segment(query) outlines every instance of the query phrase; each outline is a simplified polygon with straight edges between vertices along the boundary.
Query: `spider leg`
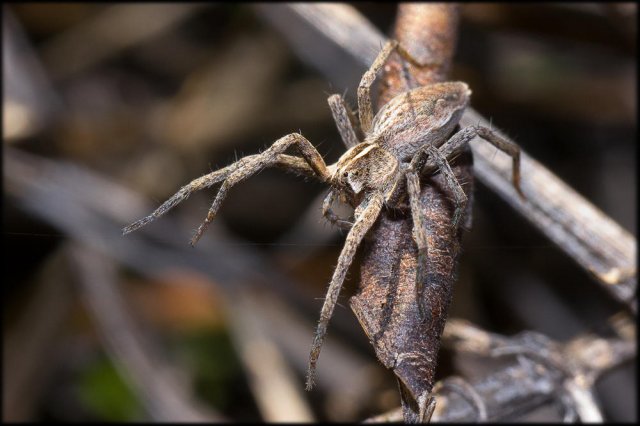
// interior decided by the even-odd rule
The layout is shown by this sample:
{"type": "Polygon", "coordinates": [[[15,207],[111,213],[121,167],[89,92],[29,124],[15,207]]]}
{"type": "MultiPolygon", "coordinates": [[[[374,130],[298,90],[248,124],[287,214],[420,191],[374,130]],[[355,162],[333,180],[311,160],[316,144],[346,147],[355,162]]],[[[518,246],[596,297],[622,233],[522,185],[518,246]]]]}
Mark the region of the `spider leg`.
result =
{"type": "Polygon", "coordinates": [[[385,44],[380,52],[370,67],[364,74],[359,85],[357,94],[358,96],[358,111],[361,130],[366,135],[370,131],[374,115],[373,113],[370,89],[376,77],[377,72],[380,70],[394,50],[406,61],[417,67],[422,68],[432,66],[439,66],[439,64],[433,63],[422,62],[413,56],[395,40],[388,40],[385,44]]]}
{"type": "Polygon", "coordinates": [[[426,279],[426,270],[428,251],[427,225],[424,217],[420,199],[419,174],[410,169],[405,174],[406,178],[413,222],[413,237],[418,249],[416,279],[416,298],[421,319],[427,319],[428,313],[424,304],[424,290],[426,279]]]}
{"type": "Polygon", "coordinates": [[[466,206],[468,200],[466,195],[457,180],[446,158],[439,149],[430,144],[422,147],[411,162],[411,167],[415,170],[421,170],[415,166],[422,160],[418,157],[428,155],[430,160],[434,162],[444,177],[446,185],[450,189],[454,196],[455,208],[453,217],[452,226],[456,227],[461,216],[466,206]]]}
{"type": "Polygon", "coordinates": [[[210,187],[219,182],[225,179],[233,172],[243,165],[243,161],[249,161],[253,156],[244,158],[233,164],[193,180],[188,184],[184,186],[170,198],[166,201],[151,214],[123,228],[123,236],[138,229],[168,212],[172,208],[189,197],[194,192],[210,187]]]}
{"type": "Polygon", "coordinates": [[[348,268],[352,262],[357,249],[362,240],[368,231],[375,222],[383,206],[383,196],[379,193],[375,193],[370,198],[365,200],[356,210],[356,221],[347,236],[345,244],[339,257],[338,262],[330,283],[322,310],[310,353],[310,358],[307,376],[306,389],[311,390],[314,384],[315,373],[316,365],[323,342],[326,334],[328,323],[331,317],[337,301],[338,296],[346,275],[348,268]]]}
{"type": "Polygon", "coordinates": [[[352,113],[346,105],[342,97],[338,94],[334,94],[327,99],[335,122],[338,130],[344,143],[347,148],[351,148],[355,146],[359,143],[354,126],[355,119],[352,113]]]}
{"type": "Polygon", "coordinates": [[[420,190],[418,170],[417,166],[424,161],[424,157],[428,155],[434,161],[444,177],[446,185],[454,195],[455,208],[451,225],[455,228],[466,206],[467,198],[462,188],[459,184],[445,157],[433,145],[425,145],[414,157],[408,169],[405,174],[407,183],[407,191],[409,195],[413,222],[413,236],[418,248],[416,279],[416,297],[421,318],[428,319],[428,313],[424,304],[424,289],[426,281],[428,248],[427,225],[423,215],[423,211],[420,201],[420,190]]]}
{"type": "Polygon", "coordinates": [[[406,180],[405,175],[409,168],[409,164],[401,163],[399,172],[394,181],[393,180],[386,189],[385,194],[385,202],[387,206],[396,207],[406,193],[406,180]]]}
{"type": "MultiPolygon", "coordinates": [[[[512,181],[515,188],[519,195],[524,198],[524,195],[521,189],[520,182],[520,147],[516,144],[503,138],[488,128],[481,126],[469,126],[457,132],[442,145],[438,148],[444,157],[449,159],[454,157],[462,151],[467,144],[474,138],[478,136],[490,143],[503,152],[512,157],[512,181]]],[[[436,166],[435,159],[427,158],[422,159],[424,166],[423,171],[426,169],[434,169],[436,166]]]]}
{"type": "Polygon", "coordinates": [[[385,44],[369,69],[364,74],[359,85],[357,93],[358,97],[358,110],[360,125],[361,129],[365,135],[369,133],[372,124],[373,118],[372,102],[371,100],[370,89],[376,77],[377,72],[380,70],[390,55],[397,46],[398,42],[394,40],[388,40],[385,44]]]}
{"type": "Polygon", "coordinates": [[[298,148],[303,157],[314,171],[323,181],[327,181],[330,176],[325,163],[322,157],[311,143],[301,135],[296,133],[292,133],[283,137],[278,140],[270,147],[262,153],[254,156],[248,157],[242,166],[235,169],[223,182],[208,212],[207,216],[194,235],[191,241],[191,245],[194,246],[203,234],[216,215],[219,208],[226,197],[229,190],[235,185],[247,179],[264,168],[277,162],[278,158],[278,154],[282,154],[285,150],[294,145],[298,148]]]}
{"type": "Polygon", "coordinates": [[[269,149],[261,154],[247,156],[228,166],[193,180],[182,188],[153,212],[149,215],[123,228],[123,234],[127,234],[138,229],[163,215],[178,204],[186,199],[193,193],[202,189],[208,188],[235,175],[258,163],[264,163],[263,166],[270,165],[301,174],[318,178],[322,181],[326,181],[329,175],[324,161],[320,155],[310,143],[300,135],[292,134],[282,138],[269,149]],[[299,146],[306,145],[299,149],[303,154],[304,158],[280,153],[292,144],[292,140],[305,140],[299,146]],[[277,143],[283,141],[277,149],[271,150],[277,143]],[[265,157],[270,161],[264,162],[265,157]]]}
{"type": "Polygon", "coordinates": [[[303,158],[296,156],[284,154],[278,154],[275,161],[272,166],[291,172],[313,178],[319,179],[323,182],[325,181],[324,177],[318,175],[313,168],[311,168],[308,162],[303,158]]]}
{"type": "Polygon", "coordinates": [[[343,219],[336,215],[331,208],[332,203],[334,202],[336,193],[332,188],[325,198],[323,202],[322,209],[322,213],[325,218],[333,224],[337,226],[341,229],[348,230],[353,226],[353,223],[343,219]]]}
{"type": "Polygon", "coordinates": [[[524,195],[521,189],[520,182],[520,147],[514,143],[503,138],[489,128],[478,126],[476,131],[478,136],[490,143],[508,155],[512,157],[512,179],[514,187],[523,199],[524,195]]]}

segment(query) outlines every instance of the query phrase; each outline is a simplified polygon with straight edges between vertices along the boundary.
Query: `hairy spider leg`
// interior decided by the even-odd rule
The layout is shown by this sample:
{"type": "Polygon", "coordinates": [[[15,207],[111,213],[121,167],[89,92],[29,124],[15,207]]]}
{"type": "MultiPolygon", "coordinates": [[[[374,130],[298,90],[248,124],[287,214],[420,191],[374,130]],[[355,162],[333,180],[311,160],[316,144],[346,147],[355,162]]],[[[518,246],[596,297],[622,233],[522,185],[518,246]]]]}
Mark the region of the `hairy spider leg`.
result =
{"type": "Polygon", "coordinates": [[[262,153],[249,157],[249,160],[244,162],[243,166],[235,169],[223,182],[209,210],[206,218],[194,235],[191,241],[192,246],[196,244],[214,218],[219,208],[226,197],[229,190],[235,185],[247,179],[264,168],[273,164],[277,161],[278,155],[283,153],[287,149],[292,146],[297,147],[300,153],[317,175],[324,181],[329,180],[330,176],[325,163],[322,157],[316,149],[308,140],[298,133],[292,133],[279,139],[270,147],[262,153]]]}
{"type": "Polygon", "coordinates": [[[407,189],[409,194],[414,225],[413,230],[414,239],[418,247],[418,257],[416,277],[416,291],[419,311],[423,319],[427,317],[423,294],[426,277],[426,260],[428,252],[428,246],[426,224],[422,218],[419,197],[420,192],[418,171],[426,171],[439,169],[445,179],[445,182],[454,195],[454,201],[456,205],[453,217],[452,226],[456,226],[467,202],[467,198],[457,180],[448,163],[447,158],[452,158],[463,150],[474,137],[478,136],[485,140],[512,157],[513,165],[513,184],[520,196],[524,197],[520,187],[520,148],[515,144],[504,139],[488,128],[480,126],[471,126],[457,132],[438,149],[430,145],[421,148],[412,159],[409,169],[406,173],[407,181],[407,189]]]}
{"type": "Polygon", "coordinates": [[[357,91],[358,103],[358,110],[360,125],[361,129],[365,135],[370,132],[374,115],[373,113],[370,89],[376,77],[377,72],[380,70],[394,49],[398,46],[398,42],[394,40],[388,40],[385,44],[380,52],[368,70],[363,75],[357,91]]]}
{"type": "Polygon", "coordinates": [[[195,179],[188,184],[184,186],[154,211],[149,215],[123,228],[123,236],[138,229],[168,212],[171,209],[181,202],[187,199],[192,193],[203,189],[208,188],[225,179],[233,172],[243,166],[243,161],[250,161],[251,157],[245,157],[245,158],[231,165],[195,179]]]}
{"type": "Polygon", "coordinates": [[[314,384],[316,365],[323,342],[326,335],[328,323],[331,317],[337,301],[338,296],[345,278],[348,269],[352,262],[357,249],[367,232],[375,222],[382,208],[385,199],[381,193],[376,192],[369,198],[364,200],[356,210],[355,214],[356,220],[348,234],[343,248],[338,259],[338,263],[331,280],[321,312],[320,318],[312,345],[306,383],[306,389],[311,390],[314,384]]]}
{"type": "MultiPolygon", "coordinates": [[[[247,162],[258,155],[244,157],[244,158],[226,167],[195,179],[183,187],[153,212],[149,215],[123,228],[123,235],[130,233],[142,227],[163,215],[178,204],[186,199],[193,193],[202,189],[208,188],[224,180],[233,172],[244,165],[247,162]]],[[[318,177],[316,173],[305,160],[299,157],[283,154],[278,154],[275,161],[274,166],[303,175],[311,177],[318,177]]]]}
{"type": "Polygon", "coordinates": [[[295,133],[285,136],[276,141],[271,147],[262,153],[245,157],[226,167],[195,179],[183,187],[153,212],[149,215],[123,228],[123,234],[127,234],[138,229],[163,215],[178,204],[188,198],[192,193],[212,186],[219,182],[224,181],[208,213],[206,220],[200,227],[191,241],[192,246],[196,243],[212,220],[230,188],[268,166],[273,166],[316,178],[324,182],[329,180],[330,174],[322,157],[309,141],[300,134],[295,133]],[[296,146],[302,157],[287,155],[282,153],[291,146],[296,146]]]}
{"type": "MultiPolygon", "coordinates": [[[[388,40],[385,44],[368,70],[363,75],[357,91],[358,103],[358,111],[361,131],[366,135],[370,132],[374,116],[373,111],[370,90],[378,72],[386,62],[394,50],[406,61],[419,68],[432,67],[439,66],[436,64],[422,62],[414,57],[395,40],[388,40]]],[[[403,78],[407,79],[405,74],[403,78]]],[[[408,72],[405,68],[403,71],[408,72]]]]}
{"type": "Polygon", "coordinates": [[[410,203],[413,222],[413,237],[418,249],[416,278],[415,282],[416,286],[416,299],[420,316],[422,320],[426,319],[429,314],[424,305],[424,290],[426,279],[426,269],[428,253],[427,225],[423,214],[423,210],[420,201],[420,196],[419,175],[414,171],[407,171],[405,175],[407,183],[407,189],[409,196],[410,203]]]}
{"type": "Polygon", "coordinates": [[[405,174],[407,182],[407,189],[410,201],[413,223],[413,237],[418,248],[416,279],[416,298],[420,315],[423,320],[431,317],[425,306],[424,291],[427,278],[428,232],[420,200],[420,186],[418,170],[417,166],[424,162],[423,158],[427,156],[434,159],[445,180],[447,187],[453,193],[455,206],[452,225],[456,227],[460,217],[466,206],[467,198],[462,188],[459,184],[445,157],[433,146],[429,144],[423,147],[417,152],[405,174]]]}
{"type": "MultiPolygon", "coordinates": [[[[477,125],[467,127],[457,132],[438,148],[440,152],[445,158],[449,159],[453,158],[464,150],[468,143],[477,136],[488,142],[512,158],[512,178],[513,186],[521,197],[525,198],[520,185],[521,178],[520,165],[520,147],[514,143],[503,138],[493,131],[486,127],[477,125]]],[[[424,172],[430,170],[434,170],[437,166],[435,159],[430,158],[423,158],[424,164],[420,169],[424,172]]],[[[418,168],[421,165],[417,164],[418,168]]]]}
{"type": "Polygon", "coordinates": [[[452,223],[452,227],[456,227],[466,206],[468,199],[451,168],[445,156],[433,145],[429,144],[420,148],[412,160],[410,166],[409,170],[416,172],[420,169],[419,164],[425,162],[422,158],[427,157],[433,161],[445,179],[445,183],[453,195],[455,206],[452,223]]]}

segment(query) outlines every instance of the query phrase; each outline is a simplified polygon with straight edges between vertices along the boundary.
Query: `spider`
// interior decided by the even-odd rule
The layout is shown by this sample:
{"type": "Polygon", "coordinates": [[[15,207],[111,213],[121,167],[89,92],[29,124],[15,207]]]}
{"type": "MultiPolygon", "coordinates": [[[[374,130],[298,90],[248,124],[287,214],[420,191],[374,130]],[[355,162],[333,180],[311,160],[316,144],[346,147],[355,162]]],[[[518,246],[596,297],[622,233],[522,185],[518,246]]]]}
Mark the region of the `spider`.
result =
{"type": "MultiPolygon", "coordinates": [[[[355,118],[339,94],[330,95],[328,102],[342,140],[348,149],[335,164],[326,165],[322,157],[310,141],[297,132],[280,138],[262,153],[245,157],[226,167],[198,178],[186,185],[149,215],[124,228],[123,235],[136,230],[161,216],[196,191],[222,183],[204,221],[197,230],[190,243],[195,245],[216,215],[229,190],[234,186],[267,167],[274,166],[311,176],[329,184],[331,188],[323,203],[322,215],[336,226],[349,231],[330,282],[311,349],[306,385],[307,391],[313,387],[316,365],[329,323],[348,269],[361,242],[378,217],[384,205],[390,208],[397,207],[408,196],[413,222],[413,236],[418,248],[418,262],[427,255],[427,236],[419,198],[421,173],[438,170],[442,173],[455,204],[451,226],[456,226],[468,200],[447,161],[459,154],[474,137],[479,136],[511,156],[513,161],[513,184],[520,194],[520,148],[485,127],[473,126],[454,132],[472,94],[467,84],[462,82],[445,82],[414,88],[393,98],[373,116],[370,89],[378,73],[393,51],[397,51],[403,59],[419,67],[428,66],[418,62],[394,39],[385,44],[373,63],[362,77],[357,93],[359,127],[364,135],[362,142],[358,140],[354,126],[355,118]],[[354,206],[353,222],[340,219],[330,208],[337,198],[354,206]],[[296,148],[300,156],[284,154],[291,147],[296,148]]],[[[417,299],[421,314],[426,315],[421,303],[425,272],[419,266],[417,273],[417,299]]]]}

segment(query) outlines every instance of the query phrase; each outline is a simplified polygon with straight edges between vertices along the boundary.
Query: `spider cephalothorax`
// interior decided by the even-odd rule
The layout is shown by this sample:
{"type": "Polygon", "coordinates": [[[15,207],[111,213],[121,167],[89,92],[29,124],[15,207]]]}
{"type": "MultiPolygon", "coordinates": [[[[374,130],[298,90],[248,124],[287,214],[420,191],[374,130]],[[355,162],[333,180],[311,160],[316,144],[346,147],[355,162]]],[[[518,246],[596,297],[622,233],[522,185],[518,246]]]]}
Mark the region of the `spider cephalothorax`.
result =
{"type": "MultiPolygon", "coordinates": [[[[330,184],[331,188],[323,204],[323,215],[334,224],[349,230],[329,286],[311,350],[306,389],[313,387],[315,367],[331,316],[348,269],[359,245],[378,217],[385,203],[392,206],[400,199],[408,195],[414,227],[414,236],[419,256],[426,256],[428,243],[421,216],[419,178],[421,172],[440,170],[454,201],[452,226],[456,226],[467,200],[447,161],[464,149],[471,139],[478,135],[513,157],[513,182],[519,192],[519,148],[486,128],[476,126],[465,128],[452,135],[469,101],[471,91],[464,82],[446,82],[415,88],[390,100],[374,117],[371,104],[370,89],[376,75],[392,52],[396,49],[403,58],[419,66],[427,65],[418,63],[394,41],[388,41],[370,68],[363,76],[358,89],[358,122],[365,139],[359,141],[353,126],[354,118],[339,94],[330,96],[328,102],[342,139],[349,150],[335,164],[327,166],[315,147],[302,135],[295,133],[284,136],[262,153],[245,157],[226,167],[196,179],[183,187],[151,214],[124,228],[124,234],[134,231],[162,215],[194,192],[222,182],[205,220],[191,240],[192,245],[197,242],[215,216],[230,188],[269,166],[277,166],[317,178],[321,181],[330,184]],[[336,197],[354,207],[353,220],[344,220],[332,213],[331,206],[336,197]],[[300,156],[285,155],[289,148],[295,148],[300,156]]],[[[424,283],[419,279],[416,283],[416,301],[422,313],[424,283]]],[[[425,276],[419,261],[417,277],[425,276]]]]}
{"type": "Polygon", "coordinates": [[[384,190],[387,183],[393,181],[397,176],[399,169],[399,163],[396,157],[376,143],[368,143],[364,142],[352,148],[343,155],[338,161],[336,165],[336,170],[331,179],[331,183],[338,188],[352,191],[356,195],[361,195],[362,192],[369,192],[379,190],[384,190]]]}

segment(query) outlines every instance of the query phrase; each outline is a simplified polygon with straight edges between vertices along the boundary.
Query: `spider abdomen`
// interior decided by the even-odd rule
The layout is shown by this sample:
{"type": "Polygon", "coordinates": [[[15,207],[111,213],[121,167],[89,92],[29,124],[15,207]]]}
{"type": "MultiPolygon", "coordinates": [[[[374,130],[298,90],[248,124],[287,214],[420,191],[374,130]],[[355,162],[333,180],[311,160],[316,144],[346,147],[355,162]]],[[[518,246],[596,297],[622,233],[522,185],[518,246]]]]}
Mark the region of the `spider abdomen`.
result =
{"type": "Polygon", "coordinates": [[[380,109],[373,120],[371,133],[369,139],[378,141],[384,147],[403,159],[413,154],[424,144],[430,143],[437,147],[441,145],[456,127],[469,101],[471,92],[465,82],[445,82],[417,88],[397,96],[392,99],[380,109]]]}

